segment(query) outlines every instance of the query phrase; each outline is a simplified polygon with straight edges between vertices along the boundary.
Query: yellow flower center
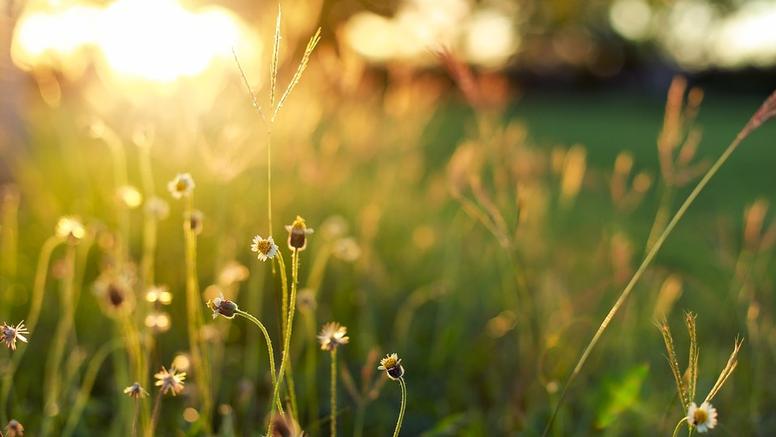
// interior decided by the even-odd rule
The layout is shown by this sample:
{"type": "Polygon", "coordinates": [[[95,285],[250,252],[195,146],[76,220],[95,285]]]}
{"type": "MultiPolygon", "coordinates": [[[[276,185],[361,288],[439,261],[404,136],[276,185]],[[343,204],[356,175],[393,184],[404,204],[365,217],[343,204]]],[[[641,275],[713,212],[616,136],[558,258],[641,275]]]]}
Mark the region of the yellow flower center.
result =
{"type": "Polygon", "coordinates": [[[263,254],[268,255],[272,247],[271,243],[267,240],[263,240],[259,242],[258,241],[257,247],[259,251],[263,254]]]}
{"type": "Polygon", "coordinates": [[[186,190],[187,186],[188,185],[184,179],[179,179],[176,184],[176,186],[175,186],[177,191],[182,192],[186,190]]]}
{"type": "Polygon", "coordinates": [[[693,418],[694,424],[701,424],[706,422],[708,418],[708,415],[705,409],[699,408],[694,411],[693,418]]]}

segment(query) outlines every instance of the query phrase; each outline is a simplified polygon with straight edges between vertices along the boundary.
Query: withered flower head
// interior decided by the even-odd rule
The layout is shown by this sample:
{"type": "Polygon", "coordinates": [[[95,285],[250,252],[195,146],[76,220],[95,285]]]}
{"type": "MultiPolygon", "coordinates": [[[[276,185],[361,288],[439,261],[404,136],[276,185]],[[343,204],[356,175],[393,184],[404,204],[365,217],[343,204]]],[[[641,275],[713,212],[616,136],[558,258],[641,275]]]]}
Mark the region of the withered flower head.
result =
{"type": "Polygon", "coordinates": [[[16,341],[18,340],[27,343],[28,341],[26,337],[29,333],[23,321],[22,321],[15,326],[4,323],[0,326],[0,339],[9,349],[14,350],[16,349],[16,341]]]}
{"type": "Polygon", "coordinates": [[[234,302],[230,300],[224,298],[223,294],[220,294],[217,298],[211,299],[207,301],[207,305],[213,313],[213,319],[220,315],[228,319],[233,319],[238,309],[238,305],[234,302]]]}
{"type": "Polygon", "coordinates": [[[396,353],[393,353],[388,355],[380,361],[380,365],[377,370],[384,370],[390,379],[397,380],[404,375],[404,369],[401,364],[401,360],[396,353]]]}
{"type": "Polygon", "coordinates": [[[291,250],[303,251],[306,247],[307,241],[306,237],[314,232],[312,228],[307,228],[305,221],[301,216],[297,216],[293,223],[285,226],[286,230],[289,232],[288,245],[291,250]]]}
{"type": "Polygon", "coordinates": [[[21,423],[16,420],[12,419],[6,426],[5,431],[6,432],[5,437],[22,437],[24,434],[24,428],[21,423]]]}
{"type": "Polygon", "coordinates": [[[349,338],[347,335],[347,328],[335,322],[331,322],[324,325],[318,337],[322,350],[332,351],[341,345],[347,344],[349,342],[349,338]]]}
{"type": "Polygon", "coordinates": [[[141,399],[147,396],[148,394],[138,382],[136,382],[131,385],[127,387],[123,390],[123,393],[132,398],[137,399],[141,399]]]}
{"type": "Polygon", "coordinates": [[[184,381],[186,377],[186,372],[179,372],[175,367],[171,367],[168,371],[163,365],[162,370],[154,375],[157,380],[155,385],[160,388],[162,394],[166,394],[170,392],[175,396],[183,391],[184,387],[184,381]]]}

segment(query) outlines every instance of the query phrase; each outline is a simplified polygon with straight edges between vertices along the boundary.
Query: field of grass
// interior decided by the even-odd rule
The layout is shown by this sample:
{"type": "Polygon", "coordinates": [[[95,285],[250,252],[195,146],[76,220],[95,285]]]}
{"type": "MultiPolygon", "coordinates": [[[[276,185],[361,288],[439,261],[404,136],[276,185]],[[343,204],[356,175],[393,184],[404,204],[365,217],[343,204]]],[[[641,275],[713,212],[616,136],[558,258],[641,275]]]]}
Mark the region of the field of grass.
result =
{"type": "MultiPolygon", "coordinates": [[[[259,435],[266,432],[273,395],[273,380],[263,334],[245,317],[211,319],[206,302],[222,294],[266,325],[279,369],[283,351],[283,271],[291,278],[293,262],[285,228],[299,214],[314,231],[299,258],[299,291],[289,352],[293,380],[280,383],[280,402],[310,435],[330,435],[330,355],[315,338],[325,321],[345,324],[350,342],[337,348],[337,429],[341,435],[380,436],[393,433],[401,399],[400,385],[377,369],[380,357],[396,352],[402,360],[408,397],[401,435],[541,435],[580,354],[643,258],[660,207],[668,219],[765,98],[706,93],[697,121],[703,138],[691,163],[700,171],[668,191],[655,144],[663,126],[664,95],[649,97],[614,94],[552,95],[533,93],[495,109],[473,110],[445,80],[392,77],[385,89],[372,85],[351,89],[316,70],[300,84],[279,118],[272,137],[272,234],[286,262],[259,261],[249,248],[254,235],[268,236],[267,137],[238,79],[219,95],[216,107],[198,112],[170,96],[149,107],[107,105],[95,110],[73,96],[56,108],[32,103],[25,115],[30,143],[8,159],[15,181],[3,191],[1,316],[8,324],[30,319],[36,287],[43,293],[39,321],[24,343],[0,356],[8,393],[1,416],[22,422],[30,435],[123,435],[153,433],[153,408],[159,403],[157,435],[259,435]],[[181,396],[157,396],[153,374],[173,364],[188,373],[181,396]],[[87,229],[79,241],[51,238],[59,218],[77,216],[87,229]],[[187,171],[196,183],[191,197],[175,200],[167,190],[167,182],[187,171]],[[154,285],[165,285],[173,296],[170,306],[147,301],[147,290],[154,285]],[[126,308],[104,297],[115,281],[126,281],[126,308]],[[148,212],[148,199],[156,196],[169,205],[169,215],[157,218],[148,212]],[[201,232],[190,229],[189,201],[204,215],[201,232]],[[150,395],[138,401],[121,392],[138,381],[150,395]],[[124,184],[138,188],[143,201],[118,195],[124,184]],[[148,323],[161,313],[169,317],[169,327],[148,323]],[[41,263],[41,247],[52,246],[51,261],[41,263]],[[615,180],[622,181],[625,194],[616,195],[615,180]]],[[[767,207],[776,185],[774,127],[766,125],[749,136],[703,191],[644,274],[568,392],[549,435],[669,435],[684,415],[657,322],[665,319],[672,329],[683,372],[688,359],[685,311],[697,313],[699,405],[725,365],[738,335],[745,339],[736,370],[712,402],[719,412],[718,435],[769,435],[776,432],[776,386],[772,385],[776,343],[772,258],[776,228],[767,207]]]]}

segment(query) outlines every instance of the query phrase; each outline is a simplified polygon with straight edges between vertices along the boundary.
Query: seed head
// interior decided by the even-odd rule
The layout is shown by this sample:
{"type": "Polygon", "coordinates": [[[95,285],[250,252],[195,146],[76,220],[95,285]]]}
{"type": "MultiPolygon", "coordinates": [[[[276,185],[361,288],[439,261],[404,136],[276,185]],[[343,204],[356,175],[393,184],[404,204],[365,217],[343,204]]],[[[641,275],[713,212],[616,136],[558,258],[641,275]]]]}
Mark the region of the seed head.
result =
{"type": "Polygon", "coordinates": [[[123,393],[132,398],[137,399],[141,399],[147,396],[148,394],[138,382],[136,382],[131,385],[127,387],[123,390],[123,393]]]}
{"type": "Polygon", "coordinates": [[[691,425],[696,428],[699,433],[704,433],[716,426],[717,422],[717,410],[708,402],[703,402],[699,407],[693,401],[688,408],[687,417],[687,422],[691,425]]]}
{"type": "Polygon", "coordinates": [[[220,315],[228,319],[233,319],[238,309],[238,305],[234,302],[230,300],[224,298],[223,294],[220,294],[219,296],[213,299],[207,301],[207,305],[213,313],[213,319],[220,315]]]}
{"type": "Polygon", "coordinates": [[[175,367],[171,367],[168,371],[163,365],[162,370],[154,375],[157,380],[155,385],[160,388],[162,394],[166,394],[170,392],[175,396],[183,391],[184,387],[184,381],[186,376],[186,372],[179,372],[175,367]]]}
{"type": "Polygon", "coordinates": [[[15,326],[4,323],[0,326],[0,339],[9,349],[14,350],[16,349],[16,341],[18,340],[27,343],[28,339],[24,336],[29,334],[29,332],[24,324],[23,320],[15,326]]]}
{"type": "Polygon", "coordinates": [[[324,325],[318,337],[322,350],[332,351],[341,345],[347,344],[349,342],[349,338],[347,335],[347,328],[335,322],[331,322],[324,325]]]}
{"type": "Polygon", "coordinates": [[[256,253],[259,260],[263,261],[274,258],[278,252],[278,247],[271,236],[265,239],[260,236],[261,235],[256,235],[252,241],[251,247],[251,251],[256,253]]]}
{"type": "Polygon", "coordinates": [[[194,181],[190,173],[178,173],[168,184],[168,189],[175,200],[183,197],[187,197],[191,195],[195,186],[194,181]]]}
{"type": "Polygon", "coordinates": [[[390,379],[397,380],[404,376],[404,369],[401,364],[401,360],[396,353],[393,353],[388,355],[380,361],[380,365],[377,370],[384,370],[390,379]]]}
{"type": "Polygon", "coordinates": [[[297,216],[293,223],[285,226],[286,230],[289,232],[288,245],[291,250],[296,250],[301,251],[305,249],[307,244],[306,237],[314,232],[314,230],[307,227],[305,221],[301,216],[297,216]]]}

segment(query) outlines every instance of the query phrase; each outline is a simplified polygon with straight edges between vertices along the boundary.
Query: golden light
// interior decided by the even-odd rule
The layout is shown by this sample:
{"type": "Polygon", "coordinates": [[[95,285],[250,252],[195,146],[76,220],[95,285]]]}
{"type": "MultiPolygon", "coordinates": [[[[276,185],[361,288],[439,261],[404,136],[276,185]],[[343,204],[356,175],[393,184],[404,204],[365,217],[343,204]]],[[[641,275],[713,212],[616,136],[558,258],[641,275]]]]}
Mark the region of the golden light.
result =
{"type": "Polygon", "coordinates": [[[67,68],[71,64],[83,63],[85,58],[107,68],[110,73],[124,79],[134,79],[164,83],[202,74],[217,60],[232,62],[232,48],[236,49],[247,58],[255,59],[260,49],[258,39],[235,14],[221,7],[211,7],[189,10],[177,0],[120,0],[101,6],[69,3],[65,5],[51,4],[43,8],[31,6],[22,14],[15,29],[12,47],[12,55],[15,65],[29,70],[41,65],[67,68]]]}
{"type": "Polygon", "coordinates": [[[446,47],[458,52],[469,62],[490,67],[502,66],[516,51],[520,42],[512,16],[515,9],[476,8],[473,2],[465,0],[404,0],[393,17],[387,18],[371,12],[360,12],[349,19],[345,26],[344,39],[356,53],[368,60],[379,63],[398,61],[426,64],[435,61],[434,50],[446,47]]]}

